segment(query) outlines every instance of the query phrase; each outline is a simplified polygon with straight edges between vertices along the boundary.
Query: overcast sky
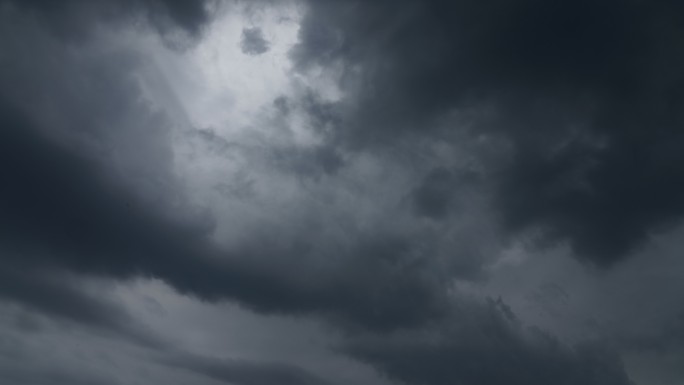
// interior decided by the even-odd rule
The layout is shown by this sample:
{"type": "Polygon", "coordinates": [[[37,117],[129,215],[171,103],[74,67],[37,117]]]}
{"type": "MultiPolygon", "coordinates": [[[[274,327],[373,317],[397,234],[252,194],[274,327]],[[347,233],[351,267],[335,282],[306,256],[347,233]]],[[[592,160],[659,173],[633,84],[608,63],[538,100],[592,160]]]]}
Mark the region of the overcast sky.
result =
{"type": "Polygon", "coordinates": [[[0,0],[0,384],[17,385],[684,385],[684,37],[684,7],[676,0],[256,0],[0,0]]]}

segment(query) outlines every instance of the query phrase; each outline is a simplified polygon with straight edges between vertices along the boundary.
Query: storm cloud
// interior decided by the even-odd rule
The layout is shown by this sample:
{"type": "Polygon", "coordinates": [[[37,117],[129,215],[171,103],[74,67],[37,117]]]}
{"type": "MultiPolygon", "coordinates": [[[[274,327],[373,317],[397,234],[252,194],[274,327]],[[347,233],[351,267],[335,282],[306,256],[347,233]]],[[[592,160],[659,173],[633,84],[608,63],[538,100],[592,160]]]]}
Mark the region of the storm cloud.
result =
{"type": "Polygon", "coordinates": [[[683,270],[673,258],[684,205],[682,143],[682,7],[673,1],[546,1],[336,0],[244,3],[227,1],[4,1],[0,6],[0,379],[19,384],[66,383],[214,383],[311,385],[356,382],[380,384],[634,384],[655,372],[643,356],[663,351],[681,357],[681,306],[669,289],[683,270]],[[653,299],[650,315],[629,315],[653,299]]]}
{"type": "MultiPolygon", "coordinates": [[[[675,2],[593,1],[554,2],[532,1],[461,1],[343,2],[314,2],[293,55],[300,67],[339,65],[349,74],[346,86],[356,97],[342,103],[351,111],[347,125],[337,133],[352,146],[384,146],[407,137],[432,137],[439,142],[446,131],[464,130],[474,137],[492,142],[501,156],[486,174],[491,175],[496,204],[500,207],[502,224],[513,234],[526,229],[540,229],[548,241],[570,243],[581,259],[605,266],[622,259],[656,232],[678,223],[683,211],[680,187],[683,171],[674,165],[679,164],[681,88],[681,24],[672,16],[682,11],[675,2]],[[453,116],[466,116],[467,126],[453,116]]],[[[437,206],[442,197],[433,199],[437,206]]]]}

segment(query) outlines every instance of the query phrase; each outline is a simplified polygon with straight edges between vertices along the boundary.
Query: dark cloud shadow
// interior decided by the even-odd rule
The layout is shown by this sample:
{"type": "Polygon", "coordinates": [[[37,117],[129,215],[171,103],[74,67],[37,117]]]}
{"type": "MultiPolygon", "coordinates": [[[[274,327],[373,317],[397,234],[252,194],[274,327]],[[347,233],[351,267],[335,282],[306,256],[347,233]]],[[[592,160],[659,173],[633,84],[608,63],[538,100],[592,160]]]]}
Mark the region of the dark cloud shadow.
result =
{"type": "Polygon", "coordinates": [[[251,56],[257,56],[266,53],[270,48],[270,43],[264,38],[263,33],[261,29],[257,27],[253,27],[251,28],[244,28],[242,32],[241,41],[240,46],[243,53],[251,56]]]}
{"type": "MultiPolygon", "coordinates": [[[[569,1],[551,2],[536,0],[504,1],[377,1],[313,1],[300,31],[300,42],[291,53],[300,70],[341,65],[347,73],[342,85],[349,97],[335,105],[345,119],[335,134],[337,142],[356,149],[388,147],[402,141],[444,140],[444,130],[459,131],[506,145],[496,165],[487,172],[503,226],[513,237],[530,230],[542,232],[547,243],[568,242],[581,260],[607,267],[625,258],[654,234],[679,223],[684,211],[681,147],[683,65],[681,6],[675,1],[569,1]],[[453,112],[481,111],[467,126],[458,121],[443,128],[453,112]]],[[[429,210],[430,203],[439,212],[447,194],[443,193],[418,205],[429,210]]]]}

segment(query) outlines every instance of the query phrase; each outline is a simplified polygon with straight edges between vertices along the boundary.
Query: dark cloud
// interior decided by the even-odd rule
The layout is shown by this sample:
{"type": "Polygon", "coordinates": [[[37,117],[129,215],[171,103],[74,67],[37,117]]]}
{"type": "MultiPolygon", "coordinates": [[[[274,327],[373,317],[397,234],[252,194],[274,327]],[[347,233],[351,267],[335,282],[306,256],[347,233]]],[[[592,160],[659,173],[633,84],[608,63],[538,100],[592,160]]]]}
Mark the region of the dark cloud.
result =
{"type": "Polygon", "coordinates": [[[344,164],[341,154],[333,148],[328,146],[321,146],[314,148],[305,148],[289,147],[280,149],[275,148],[272,155],[275,166],[286,170],[297,175],[304,177],[309,177],[318,180],[324,175],[334,175],[344,164]]]}
{"type": "Polygon", "coordinates": [[[179,356],[164,358],[164,363],[171,366],[184,369],[225,383],[245,385],[267,385],[272,384],[295,385],[323,385],[331,383],[320,378],[299,367],[285,364],[214,359],[193,355],[181,355],[179,356]]]}
{"type": "Polygon", "coordinates": [[[35,370],[36,369],[24,369],[10,366],[6,366],[0,363],[0,379],[7,384],[20,385],[43,385],[47,384],[64,385],[121,385],[120,381],[102,376],[86,374],[81,371],[59,368],[35,370]]]}
{"type": "MultiPolygon", "coordinates": [[[[313,2],[300,32],[301,43],[291,53],[303,72],[314,66],[330,67],[341,63],[346,70],[342,87],[352,96],[337,106],[346,113],[344,125],[336,132],[343,142],[357,147],[386,146],[411,138],[442,140],[444,131],[461,130],[497,143],[505,143],[497,166],[489,171],[503,224],[513,235],[528,229],[541,229],[547,241],[567,241],[581,258],[600,265],[609,265],[623,258],[655,232],[677,223],[684,212],[681,187],[684,170],[680,166],[682,85],[682,7],[671,1],[519,1],[344,1],[313,2]],[[452,115],[474,114],[467,124],[460,121],[449,123],[452,115]]],[[[431,202],[440,207],[445,195],[431,202]]]]}
{"type": "MultiPolygon", "coordinates": [[[[313,316],[339,331],[343,353],[372,365],[396,381],[418,384],[630,384],[618,356],[595,346],[571,348],[540,331],[527,330],[502,300],[477,305],[459,296],[456,281],[483,278],[501,243],[498,230],[482,231],[490,212],[471,212],[486,199],[508,237],[541,228],[546,240],[569,242],[578,255],[603,266],[615,262],[646,240],[651,232],[676,222],[682,214],[679,119],[679,54],[675,51],[680,25],[666,17],[679,9],[667,2],[574,1],[550,3],[539,0],[503,1],[312,1],[292,57],[301,72],[317,66],[341,72],[342,101],[326,102],[309,92],[296,102],[282,97],[274,104],[282,116],[301,113],[323,142],[306,148],[289,142],[258,144],[269,172],[296,186],[291,212],[274,210],[256,198],[250,201],[260,216],[277,217],[277,225],[262,220],[219,247],[214,220],[189,204],[181,175],[174,174],[173,133],[220,157],[249,150],[210,129],[188,131],[151,103],[136,78],[145,65],[136,54],[115,54],[93,42],[66,43],[31,17],[10,24],[11,17],[33,12],[54,22],[80,15],[96,24],[111,12],[146,16],[158,28],[167,22],[195,34],[208,18],[204,2],[160,1],[82,2],[74,0],[58,5],[34,0],[3,9],[5,23],[0,41],[7,48],[0,77],[0,212],[0,297],[51,317],[67,319],[145,341],[145,331],[137,329],[123,310],[80,285],[84,277],[124,280],[140,277],[161,279],[180,293],[211,302],[230,300],[259,313],[313,316]],[[309,189],[338,189],[339,206],[309,199],[309,189]],[[357,161],[367,173],[357,177],[347,170],[357,161]],[[465,154],[452,154],[473,143],[480,143],[465,154]],[[396,183],[387,174],[395,170],[401,174],[396,183]],[[378,185],[387,189],[365,189],[358,184],[378,185]],[[346,221],[344,210],[360,214],[346,221]]],[[[213,360],[186,355],[165,363],[215,380],[253,385],[329,383],[295,366],[213,360]]],[[[247,54],[265,53],[269,46],[259,29],[245,29],[242,47],[247,54]]],[[[257,193],[260,181],[246,177],[226,193],[248,202],[257,193]]],[[[289,204],[286,188],[276,183],[272,196],[289,204]]]]}
{"type": "Polygon", "coordinates": [[[142,206],[141,200],[130,193],[86,158],[69,151],[39,134],[28,118],[6,107],[0,116],[5,128],[0,134],[0,178],[7,187],[0,192],[2,241],[5,261],[22,261],[29,264],[106,277],[129,278],[141,275],[161,278],[182,292],[213,300],[228,298],[238,300],[248,307],[265,312],[316,313],[379,328],[419,322],[438,310],[441,300],[438,288],[443,284],[422,276],[411,261],[426,258],[427,252],[390,234],[361,239],[349,251],[313,250],[297,240],[274,249],[267,245],[268,239],[255,240],[228,252],[216,249],[206,237],[206,227],[169,218],[153,205],[142,206]],[[327,278],[304,280],[296,273],[302,266],[293,261],[316,252],[356,262],[318,272],[327,278]],[[386,280],[382,286],[375,283],[380,277],[386,280]],[[276,266],[278,260],[288,261],[286,265],[276,266]]]}
{"type": "MultiPolygon", "coordinates": [[[[149,255],[167,259],[170,263],[178,252],[177,245],[168,249],[166,236],[172,235],[182,243],[193,244],[193,238],[201,238],[202,234],[182,224],[155,218],[154,214],[147,214],[133,195],[112,184],[88,158],[77,155],[41,136],[27,118],[5,107],[0,115],[3,123],[1,156],[2,170],[0,176],[7,187],[2,190],[2,242],[11,253],[6,253],[6,259],[15,254],[25,260],[40,258],[48,264],[66,265],[78,271],[124,274],[135,272],[138,257],[149,255]]],[[[188,253],[187,246],[183,246],[184,252],[188,253]]]]}
{"type": "Polygon", "coordinates": [[[487,304],[463,303],[460,308],[461,313],[449,320],[447,324],[433,326],[427,330],[398,333],[390,337],[366,336],[349,342],[343,349],[353,356],[376,366],[392,379],[406,383],[435,385],[452,384],[466,384],[491,385],[504,383],[511,384],[604,384],[627,385],[632,384],[625,372],[619,355],[597,345],[584,345],[571,348],[536,329],[524,329],[513,316],[509,308],[500,301],[489,300],[487,304]]]}
{"type": "Polygon", "coordinates": [[[453,214],[453,211],[459,209],[459,204],[458,199],[460,194],[455,190],[467,188],[477,184],[477,180],[478,176],[472,172],[461,170],[455,172],[442,167],[438,167],[427,173],[427,174],[416,188],[412,191],[410,196],[414,210],[417,215],[437,220],[442,220],[453,214]]]}
{"type": "MultiPolygon", "coordinates": [[[[46,315],[51,318],[76,322],[82,325],[118,338],[125,338],[142,346],[158,348],[164,345],[163,341],[154,335],[153,330],[148,330],[140,324],[120,305],[108,300],[105,296],[90,292],[74,277],[54,271],[39,271],[19,265],[15,267],[4,266],[0,270],[0,298],[17,304],[24,307],[32,313],[46,315]]],[[[28,324],[22,326],[32,333],[39,324],[27,317],[28,324]]]]}
{"type": "Polygon", "coordinates": [[[253,27],[251,28],[244,28],[242,32],[241,41],[240,45],[243,53],[248,55],[255,56],[260,55],[265,53],[269,50],[270,46],[269,42],[264,38],[263,33],[261,29],[257,27],[253,27]]]}
{"type": "Polygon", "coordinates": [[[89,34],[89,27],[99,22],[127,19],[132,20],[139,15],[145,18],[162,32],[168,32],[168,29],[178,27],[192,35],[197,35],[209,19],[208,8],[208,1],[202,0],[127,0],[105,1],[69,0],[56,2],[48,0],[28,0],[24,1],[8,0],[1,0],[0,5],[4,6],[8,4],[28,10],[42,18],[61,34],[65,36],[74,37],[80,34],[89,34]]]}
{"type": "Polygon", "coordinates": [[[453,194],[452,189],[453,185],[451,180],[453,177],[446,169],[438,169],[433,171],[424,179],[423,183],[412,194],[414,209],[420,215],[435,219],[441,219],[449,214],[453,194]]]}

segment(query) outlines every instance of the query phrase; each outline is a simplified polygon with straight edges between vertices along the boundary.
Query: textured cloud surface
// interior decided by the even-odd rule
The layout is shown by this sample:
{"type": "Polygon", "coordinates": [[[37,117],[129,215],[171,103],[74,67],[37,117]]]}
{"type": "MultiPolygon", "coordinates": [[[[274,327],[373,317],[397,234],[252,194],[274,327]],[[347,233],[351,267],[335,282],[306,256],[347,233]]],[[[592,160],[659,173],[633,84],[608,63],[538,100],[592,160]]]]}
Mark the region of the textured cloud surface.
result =
{"type": "Polygon", "coordinates": [[[659,229],[676,223],[682,213],[680,182],[684,173],[679,168],[681,84],[681,23],[671,16],[682,10],[676,2],[588,1],[523,1],[485,1],[317,2],[303,26],[302,41],[293,55],[302,67],[337,63],[350,73],[349,91],[358,97],[347,102],[353,111],[349,128],[338,130],[343,139],[357,145],[383,145],[406,136],[443,140],[444,132],[458,130],[461,123],[452,116],[466,115],[469,134],[497,143],[500,160],[493,170],[494,195],[507,229],[514,231],[532,227],[541,229],[549,239],[569,242],[580,257],[605,265],[619,260],[659,229]]]}
{"type": "Polygon", "coordinates": [[[310,0],[271,2],[138,0],[61,2],[0,0],[0,382],[11,384],[371,384],[462,385],[527,384],[675,385],[684,381],[681,301],[680,220],[684,214],[684,172],[681,145],[683,8],[675,1],[572,1],[310,0]]]}

